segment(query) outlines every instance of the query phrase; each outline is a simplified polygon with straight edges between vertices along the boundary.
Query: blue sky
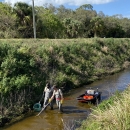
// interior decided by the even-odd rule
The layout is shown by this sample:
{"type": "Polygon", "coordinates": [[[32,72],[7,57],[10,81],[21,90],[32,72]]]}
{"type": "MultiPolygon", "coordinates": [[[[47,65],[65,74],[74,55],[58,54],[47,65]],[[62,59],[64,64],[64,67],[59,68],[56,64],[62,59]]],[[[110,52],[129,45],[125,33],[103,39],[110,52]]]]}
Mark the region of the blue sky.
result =
{"type": "MultiPolygon", "coordinates": [[[[75,9],[84,4],[90,4],[94,7],[92,8],[98,12],[101,11],[106,15],[110,16],[118,14],[120,14],[124,17],[126,17],[130,18],[130,7],[129,9],[130,4],[130,0],[34,0],[35,5],[42,5],[46,3],[52,3],[54,6],[63,5],[67,8],[75,9]]],[[[27,4],[32,4],[32,0],[0,0],[0,1],[5,2],[9,2],[13,4],[19,1],[29,3],[27,4]]]]}

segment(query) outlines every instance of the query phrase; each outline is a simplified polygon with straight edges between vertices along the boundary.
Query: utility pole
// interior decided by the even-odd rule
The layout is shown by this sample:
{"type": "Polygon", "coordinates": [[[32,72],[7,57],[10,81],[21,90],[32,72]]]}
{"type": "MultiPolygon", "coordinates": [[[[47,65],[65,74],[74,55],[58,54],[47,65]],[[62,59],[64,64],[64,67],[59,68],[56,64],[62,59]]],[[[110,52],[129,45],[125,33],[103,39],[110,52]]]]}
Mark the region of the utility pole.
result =
{"type": "Polygon", "coordinates": [[[33,27],[34,35],[34,39],[36,39],[36,30],[35,17],[34,4],[34,0],[32,0],[32,7],[33,19],[33,27]]]}

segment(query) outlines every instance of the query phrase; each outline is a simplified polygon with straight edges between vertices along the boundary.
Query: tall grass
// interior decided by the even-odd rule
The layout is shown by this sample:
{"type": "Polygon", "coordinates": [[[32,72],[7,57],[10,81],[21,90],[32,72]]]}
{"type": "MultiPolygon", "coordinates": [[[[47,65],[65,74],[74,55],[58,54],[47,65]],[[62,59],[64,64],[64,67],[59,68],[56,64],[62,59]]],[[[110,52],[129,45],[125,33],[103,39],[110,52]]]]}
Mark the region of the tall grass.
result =
{"type": "Polygon", "coordinates": [[[93,129],[100,130],[130,130],[130,85],[129,85],[127,90],[125,90],[125,91],[114,98],[113,104],[107,104],[107,107],[105,109],[101,109],[99,104],[99,108],[98,106],[97,109],[93,110],[93,111],[90,115],[86,121],[84,121],[82,125],[78,130],[95,130],[93,129]]]}

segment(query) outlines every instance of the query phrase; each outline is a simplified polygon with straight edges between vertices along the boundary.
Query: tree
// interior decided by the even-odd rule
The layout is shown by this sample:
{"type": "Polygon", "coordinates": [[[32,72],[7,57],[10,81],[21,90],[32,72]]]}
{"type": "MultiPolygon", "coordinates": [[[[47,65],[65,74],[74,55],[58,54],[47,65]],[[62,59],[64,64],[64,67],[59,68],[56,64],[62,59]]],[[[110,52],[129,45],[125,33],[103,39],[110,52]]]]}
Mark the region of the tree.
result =
{"type": "Polygon", "coordinates": [[[33,37],[33,20],[32,11],[32,7],[25,3],[19,2],[17,2],[14,6],[14,13],[15,13],[17,18],[16,21],[16,25],[20,34],[20,36],[24,38],[29,37],[33,37]]]}
{"type": "Polygon", "coordinates": [[[99,17],[104,18],[105,16],[105,15],[102,11],[98,11],[100,12],[96,15],[99,17]]]}
{"type": "Polygon", "coordinates": [[[1,3],[0,1],[0,38],[12,38],[17,37],[17,32],[15,28],[15,16],[13,15],[12,8],[9,4],[1,3]]]}
{"type": "Polygon", "coordinates": [[[37,14],[38,17],[37,22],[38,36],[42,37],[43,38],[62,38],[63,36],[63,30],[64,28],[62,23],[58,17],[49,10],[42,7],[36,7],[37,12],[38,16],[37,14]]]}
{"type": "Polygon", "coordinates": [[[90,4],[85,4],[83,5],[82,5],[78,8],[80,9],[84,9],[84,10],[88,9],[89,10],[93,10],[93,6],[90,4]]]}
{"type": "Polygon", "coordinates": [[[50,10],[50,12],[54,14],[58,12],[57,11],[56,7],[51,4],[46,3],[46,4],[43,5],[44,9],[46,9],[50,10]]]}
{"type": "Polygon", "coordinates": [[[80,36],[80,33],[82,26],[80,22],[76,20],[74,20],[70,18],[67,18],[63,20],[63,24],[64,24],[66,30],[65,31],[66,34],[68,38],[76,38],[80,36]]]}
{"type": "Polygon", "coordinates": [[[83,8],[78,8],[75,10],[75,14],[74,12],[72,17],[71,15],[72,18],[78,21],[82,24],[82,30],[80,34],[83,36],[81,37],[86,37],[84,38],[89,37],[90,37],[90,32],[89,34],[90,30],[89,32],[90,28],[89,24],[90,26],[90,21],[92,18],[97,16],[97,12],[94,10],[86,10],[83,8]]]}
{"type": "Polygon", "coordinates": [[[121,21],[120,23],[121,19],[118,18],[114,16],[115,17],[112,16],[110,17],[108,17],[104,18],[105,27],[107,28],[105,28],[106,32],[106,37],[108,37],[119,38],[124,37],[124,33],[125,33],[121,25],[121,21]]]}
{"type": "Polygon", "coordinates": [[[104,28],[104,24],[103,20],[99,17],[93,17],[90,21],[91,30],[94,34],[94,37],[97,37],[98,35],[98,33],[102,32],[103,26],[104,28]]]}
{"type": "Polygon", "coordinates": [[[64,20],[65,18],[69,18],[72,12],[72,10],[71,9],[67,9],[62,5],[61,5],[58,7],[56,13],[57,11],[56,15],[57,15],[59,19],[64,20]]]}
{"type": "Polygon", "coordinates": [[[122,18],[121,20],[120,18],[120,24],[122,27],[122,31],[123,29],[125,34],[124,35],[125,38],[130,38],[130,19],[126,18],[122,18]]]}

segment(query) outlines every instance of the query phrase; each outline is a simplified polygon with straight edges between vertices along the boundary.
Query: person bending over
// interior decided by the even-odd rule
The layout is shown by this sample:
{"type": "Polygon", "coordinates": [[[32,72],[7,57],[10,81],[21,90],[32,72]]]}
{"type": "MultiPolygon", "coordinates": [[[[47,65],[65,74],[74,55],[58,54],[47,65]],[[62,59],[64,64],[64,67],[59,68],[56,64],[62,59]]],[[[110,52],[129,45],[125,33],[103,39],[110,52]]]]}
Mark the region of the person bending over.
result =
{"type": "Polygon", "coordinates": [[[60,88],[59,90],[55,84],[53,87],[53,89],[54,89],[52,97],[49,99],[49,103],[50,102],[54,99],[55,96],[57,107],[58,105],[58,109],[62,112],[63,112],[62,106],[63,100],[63,94],[60,88]]]}

